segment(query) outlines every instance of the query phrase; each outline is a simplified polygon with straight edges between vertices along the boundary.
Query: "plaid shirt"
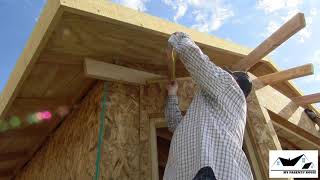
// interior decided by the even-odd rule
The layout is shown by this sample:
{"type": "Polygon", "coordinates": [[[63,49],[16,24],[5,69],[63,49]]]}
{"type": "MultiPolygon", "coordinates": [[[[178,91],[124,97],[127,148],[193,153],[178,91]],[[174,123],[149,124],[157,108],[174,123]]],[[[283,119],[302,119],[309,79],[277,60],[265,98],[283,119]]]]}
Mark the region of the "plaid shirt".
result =
{"type": "Polygon", "coordinates": [[[184,33],[175,33],[169,38],[169,42],[174,48],[180,59],[187,69],[198,86],[199,90],[195,96],[185,116],[183,117],[179,108],[177,96],[168,96],[167,103],[165,110],[165,116],[168,123],[168,127],[170,131],[174,132],[171,143],[168,160],[165,170],[164,180],[191,180],[202,167],[210,166],[213,170],[217,179],[222,180],[246,180],[253,179],[249,163],[242,149],[243,138],[246,121],[246,100],[240,88],[231,75],[214,64],[209,59],[191,39],[184,33]]]}

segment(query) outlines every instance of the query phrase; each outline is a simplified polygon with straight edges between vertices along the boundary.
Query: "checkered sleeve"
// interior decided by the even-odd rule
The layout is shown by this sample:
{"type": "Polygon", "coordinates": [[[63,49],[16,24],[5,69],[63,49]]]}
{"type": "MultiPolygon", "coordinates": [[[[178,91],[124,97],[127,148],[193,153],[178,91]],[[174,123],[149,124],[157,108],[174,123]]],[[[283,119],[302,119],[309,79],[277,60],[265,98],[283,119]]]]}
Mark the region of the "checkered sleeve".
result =
{"type": "Polygon", "coordinates": [[[176,128],[181,121],[182,120],[182,116],[178,103],[178,97],[173,95],[169,95],[167,99],[167,101],[165,109],[165,118],[168,124],[168,129],[172,132],[174,132],[176,128]]]}
{"type": "Polygon", "coordinates": [[[169,38],[169,42],[174,48],[178,54],[180,59],[185,66],[188,71],[193,79],[198,85],[202,91],[206,92],[209,95],[213,97],[218,96],[224,93],[226,87],[230,85],[232,81],[232,78],[230,74],[214,64],[214,63],[210,61],[209,57],[202,52],[201,50],[190,37],[186,34],[181,32],[176,32],[169,38]]]}

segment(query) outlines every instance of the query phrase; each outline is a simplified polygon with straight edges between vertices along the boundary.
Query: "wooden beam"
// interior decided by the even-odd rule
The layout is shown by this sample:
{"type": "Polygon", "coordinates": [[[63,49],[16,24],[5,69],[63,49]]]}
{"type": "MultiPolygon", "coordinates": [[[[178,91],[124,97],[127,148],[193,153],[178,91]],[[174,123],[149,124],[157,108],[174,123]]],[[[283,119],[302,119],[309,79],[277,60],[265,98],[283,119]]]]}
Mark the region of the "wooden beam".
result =
{"type": "Polygon", "coordinates": [[[320,93],[316,93],[314,94],[303,96],[292,98],[292,102],[293,101],[298,105],[302,106],[311,104],[315,103],[319,103],[320,101],[320,93]]]}
{"type": "Polygon", "coordinates": [[[84,63],[85,67],[84,66],[86,76],[89,77],[102,80],[113,80],[123,82],[127,82],[137,84],[145,84],[148,79],[152,79],[161,78],[162,76],[142,71],[112,64],[94,60],[87,58],[86,58],[84,63]]]}
{"type": "Polygon", "coordinates": [[[269,175],[269,162],[269,150],[281,150],[281,146],[275,131],[273,127],[271,119],[268,113],[266,108],[263,107],[258,98],[255,87],[253,87],[252,91],[247,99],[248,112],[247,113],[247,131],[252,135],[250,139],[253,145],[256,149],[256,159],[258,164],[260,164],[259,168],[263,179],[268,179],[269,175]]]}
{"type": "Polygon", "coordinates": [[[291,123],[285,119],[269,110],[268,112],[273,122],[283,129],[289,130],[289,132],[295,134],[293,135],[297,136],[303,140],[312,144],[315,148],[320,149],[320,138],[311,134],[307,131],[291,123]]]}
{"type": "Polygon", "coordinates": [[[277,72],[270,74],[258,77],[258,81],[259,80],[265,84],[271,84],[284,81],[293,79],[298,78],[303,76],[312,75],[314,72],[314,68],[312,64],[308,64],[297,67],[288,69],[283,71],[277,72]]]}
{"type": "Polygon", "coordinates": [[[151,158],[152,166],[151,170],[152,176],[152,180],[157,180],[159,179],[158,162],[158,158],[157,141],[156,128],[154,120],[150,119],[150,137],[150,142],[151,158]]]}
{"type": "Polygon", "coordinates": [[[232,69],[235,70],[241,70],[246,71],[248,70],[273,50],[279,46],[293,35],[306,26],[304,15],[303,13],[298,13],[275,32],[250,53],[238,63],[233,66],[232,69]]]}
{"type": "MultiPolygon", "coordinates": [[[[320,138],[320,132],[316,129],[315,125],[304,112],[304,108],[300,107],[294,102],[289,98],[279,92],[269,85],[266,86],[266,85],[259,81],[253,81],[253,86],[255,87],[257,96],[259,99],[259,101],[263,107],[287,120],[289,122],[303,129],[309,133],[314,135],[320,138]]],[[[251,73],[250,76],[254,77],[251,73]]]]}

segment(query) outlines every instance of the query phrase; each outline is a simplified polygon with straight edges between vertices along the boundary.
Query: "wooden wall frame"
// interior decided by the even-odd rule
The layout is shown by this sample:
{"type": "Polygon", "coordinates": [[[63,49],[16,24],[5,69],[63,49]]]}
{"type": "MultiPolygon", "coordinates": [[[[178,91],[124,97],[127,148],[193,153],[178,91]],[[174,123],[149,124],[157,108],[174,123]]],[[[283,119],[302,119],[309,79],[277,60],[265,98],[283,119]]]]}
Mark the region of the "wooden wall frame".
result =
{"type": "MultiPolygon", "coordinates": [[[[152,164],[151,162],[152,168],[152,180],[159,180],[158,161],[157,137],[156,130],[157,128],[161,128],[168,127],[166,122],[164,118],[162,117],[150,117],[149,115],[150,133],[150,139],[149,137],[150,142],[151,158],[152,164]]],[[[244,136],[244,140],[243,145],[247,151],[247,156],[248,160],[249,160],[253,175],[254,175],[255,179],[263,179],[262,176],[262,172],[261,174],[260,168],[256,168],[257,166],[259,167],[258,159],[257,161],[258,156],[256,155],[255,148],[253,144],[252,140],[249,135],[247,130],[247,126],[245,132],[244,136]]]]}

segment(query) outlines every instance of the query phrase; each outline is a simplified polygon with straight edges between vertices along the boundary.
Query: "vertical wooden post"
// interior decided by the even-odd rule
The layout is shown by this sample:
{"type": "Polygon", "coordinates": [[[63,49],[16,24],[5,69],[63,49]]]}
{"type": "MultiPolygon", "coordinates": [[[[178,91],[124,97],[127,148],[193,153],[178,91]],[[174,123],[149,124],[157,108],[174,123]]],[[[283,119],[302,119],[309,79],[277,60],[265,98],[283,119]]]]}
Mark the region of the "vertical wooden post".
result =
{"type": "Polygon", "coordinates": [[[150,146],[150,127],[148,114],[147,103],[146,86],[142,85],[140,85],[140,114],[140,127],[139,134],[140,138],[139,147],[140,145],[139,157],[140,161],[139,162],[140,180],[147,180],[151,179],[151,167],[150,146]]]}
{"type": "Polygon", "coordinates": [[[282,149],[276,133],[273,127],[272,122],[268,113],[267,109],[261,106],[261,105],[255,91],[254,86],[253,89],[247,100],[248,111],[247,116],[247,126],[246,130],[249,132],[246,132],[252,143],[255,148],[255,151],[257,162],[259,165],[259,167],[254,167],[260,169],[261,175],[264,179],[269,179],[269,150],[280,150],[282,149]]]}

